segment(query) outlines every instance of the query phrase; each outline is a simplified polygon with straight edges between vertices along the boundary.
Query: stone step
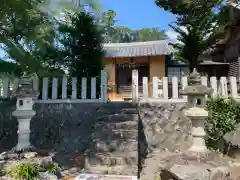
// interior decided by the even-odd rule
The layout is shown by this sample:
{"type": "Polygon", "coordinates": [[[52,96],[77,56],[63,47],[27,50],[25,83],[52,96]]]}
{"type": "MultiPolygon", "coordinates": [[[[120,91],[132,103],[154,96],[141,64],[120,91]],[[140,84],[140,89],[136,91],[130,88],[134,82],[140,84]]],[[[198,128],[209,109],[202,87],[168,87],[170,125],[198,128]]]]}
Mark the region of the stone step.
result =
{"type": "Polygon", "coordinates": [[[103,105],[99,108],[99,106],[96,110],[97,112],[105,114],[110,114],[119,113],[122,111],[120,110],[127,109],[136,109],[136,106],[131,103],[127,102],[109,102],[103,105]]]}
{"type": "Polygon", "coordinates": [[[92,143],[92,149],[91,147],[92,152],[126,152],[137,151],[138,149],[138,144],[137,140],[118,140],[108,141],[94,140],[92,143]]]}
{"type": "Polygon", "coordinates": [[[121,112],[119,113],[124,114],[138,114],[137,108],[125,108],[119,111],[121,112]]]}
{"type": "Polygon", "coordinates": [[[126,121],[124,122],[97,122],[94,127],[96,127],[93,129],[102,129],[100,130],[105,129],[127,129],[129,130],[136,129],[137,131],[138,127],[138,122],[136,121],[126,121]]]}
{"type": "Polygon", "coordinates": [[[134,114],[111,114],[109,115],[104,115],[97,118],[97,122],[118,122],[133,121],[138,121],[138,115],[134,114]]]}
{"type": "Polygon", "coordinates": [[[109,174],[120,175],[137,176],[138,174],[138,169],[137,165],[135,166],[128,166],[122,165],[110,166],[98,165],[94,165],[92,166],[88,166],[84,172],[85,173],[103,174],[109,174]]]}
{"type": "Polygon", "coordinates": [[[85,163],[91,165],[106,165],[110,166],[119,165],[137,165],[138,163],[138,152],[134,151],[136,152],[130,152],[118,153],[114,152],[114,153],[109,152],[103,153],[88,153],[85,159],[85,163]]]}
{"type": "Polygon", "coordinates": [[[123,139],[127,140],[127,139],[131,140],[130,139],[136,140],[138,136],[138,130],[134,129],[134,130],[116,129],[118,130],[110,129],[101,129],[101,130],[94,132],[92,135],[93,140],[95,139],[99,139],[103,141],[119,140],[123,139]]]}

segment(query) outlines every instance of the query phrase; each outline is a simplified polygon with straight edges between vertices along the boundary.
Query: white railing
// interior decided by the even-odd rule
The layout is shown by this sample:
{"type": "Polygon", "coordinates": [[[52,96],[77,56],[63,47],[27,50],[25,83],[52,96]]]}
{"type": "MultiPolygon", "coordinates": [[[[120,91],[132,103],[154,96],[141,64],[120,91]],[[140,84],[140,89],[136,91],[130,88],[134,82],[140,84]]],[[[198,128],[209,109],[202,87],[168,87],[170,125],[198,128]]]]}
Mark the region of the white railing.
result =
{"type": "MultiPolygon", "coordinates": [[[[87,96],[87,89],[88,79],[84,77],[80,78],[81,84],[81,89],[79,93],[77,87],[77,81],[80,80],[74,77],[70,78],[65,76],[61,78],[52,78],[44,77],[41,83],[37,77],[33,78],[33,88],[41,92],[41,94],[36,102],[37,103],[73,103],[96,102],[100,102],[104,103],[108,101],[107,90],[107,74],[105,71],[101,71],[101,81],[100,94],[98,99],[97,90],[97,81],[95,76],[89,79],[91,86],[91,94],[89,98],[87,96]],[[61,82],[61,88],[59,93],[59,85],[61,82]],[[72,83],[69,88],[68,81],[72,83]],[[68,94],[69,90],[71,90],[71,94],[68,94]],[[49,89],[49,85],[51,86],[49,89]]],[[[11,91],[17,87],[19,83],[19,78],[15,78],[12,83],[10,78],[6,76],[2,81],[2,88],[0,85],[0,97],[7,98],[11,95],[11,91]]]]}
{"type": "MultiPolygon", "coordinates": [[[[179,90],[182,89],[187,86],[188,82],[187,81],[187,76],[185,76],[180,79],[177,77],[172,77],[171,81],[169,81],[168,77],[158,78],[160,77],[153,77],[151,81],[151,83],[148,77],[144,77],[141,79],[142,83],[142,93],[138,98],[142,99],[149,98],[153,99],[172,100],[177,100],[181,99],[183,100],[187,98],[186,96],[182,96],[179,94],[179,90]]],[[[238,81],[236,77],[221,77],[218,81],[216,77],[208,77],[202,76],[201,78],[202,84],[213,89],[212,97],[216,97],[219,96],[227,98],[231,97],[234,98],[240,98],[238,94],[238,81]]],[[[138,88],[138,73],[135,71],[133,71],[133,77],[132,75],[133,80],[132,83],[133,91],[136,91],[138,88]]],[[[139,95],[135,93],[134,93],[133,92],[134,96],[139,95]]],[[[136,96],[135,99],[137,98],[136,96]]]]}

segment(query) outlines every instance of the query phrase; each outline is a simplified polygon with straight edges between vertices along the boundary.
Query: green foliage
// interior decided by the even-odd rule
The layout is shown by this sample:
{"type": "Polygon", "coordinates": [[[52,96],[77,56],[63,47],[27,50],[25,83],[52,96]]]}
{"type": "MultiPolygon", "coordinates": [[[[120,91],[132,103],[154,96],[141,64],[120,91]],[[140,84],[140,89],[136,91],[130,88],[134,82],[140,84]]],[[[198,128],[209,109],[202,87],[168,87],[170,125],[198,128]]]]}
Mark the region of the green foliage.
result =
{"type": "Polygon", "coordinates": [[[9,177],[10,176],[16,180],[36,180],[39,178],[40,172],[49,172],[55,174],[57,173],[58,168],[57,164],[53,163],[54,164],[49,164],[43,167],[41,167],[37,164],[33,163],[23,163],[16,165],[11,168],[8,173],[9,177]]]}
{"type": "Polygon", "coordinates": [[[215,5],[218,4],[220,5],[226,2],[223,0],[196,0],[198,1],[194,0],[155,0],[156,5],[162,8],[166,11],[168,11],[176,15],[181,16],[198,16],[203,13],[204,13],[206,9],[219,8],[215,5]]]}
{"type": "Polygon", "coordinates": [[[0,63],[4,64],[4,68],[0,68],[0,72],[7,72],[12,71],[12,67],[17,68],[17,72],[21,72],[25,71],[31,74],[35,73],[38,74],[44,71],[48,68],[43,61],[47,61],[43,57],[47,52],[49,48],[54,46],[54,42],[56,35],[53,18],[50,13],[42,11],[43,7],[47,6],[48,2],[47,0],[42,1],[36,0],[28,0],[24,1],[16,0],[11,0],[7,1],[4,1],[0,9],[0,22],[1,26],[0,28],[1,38],[0,36],[1,49],[7,54],[4,60],[8,59],[12,60],[16,64],[10,63],[0,63]]]}
{"type": "MultiPolygon", "coordinates": [[[[61,34],[61,38],[60,40],[64,48],[63,48],[62,52],[62,56],[64,60],[63,64],[68,70],[70,77],[75,77],[80,80],[82,77],[86,77],[89,83],[88,86],[90,86],[90,77],[99,77],[100,73],[103,68],[103,64],[104,52],[102,45],[103,41],[102,34],[104,33],[99,30],[98,25],[94,18],[90,13],[84,12],[79,12],[72,14],[67,13],[67,19],[69,19],[69,22],[64,24],[64,23],[60,25],[59,30],[61,34]]],[[[78,83],[78,87],[80,90],[81,83],[78,83]]],[[[99,85],[99,78],[97,78],[97,82],[99,85]]],[[[98,91],[100,86],[97,85],[98,91]]],[[[90,92],[88,90],[88,95],[90,92]]],[[[90,90],[90,88],[87,89],[90,90]]]]}
{"type": "MultiPolygon", "coordinates": [[[[10,74],[18,77],[21,75],[22,71],[21,67],[17,64],[13,62],[3,61],[5,60],[0,60],[0,72],[5,72],[1,74],[10,74]]],[[[0,76],[1,78],[1,75],[0,76]]]]}
{"type": "Polygon", "coordinates": [[[223,27],[228,23],[229,17],[229,8],[225,5],[223,0],[214,0],[208,1],[202,0],[196,1],[182,0],[178,1],[160,0],[156,0],[156,5],[176,15],[176,19],[175,23],[170,25],[170,26],[175,32],[179,34],[177,39],[178,43],[174,44],[176,51],[175,55],[176,59],[180,60],[189,64],[189,69],[191,70],[199,65],[200,61],[199,56],[214,45],[218,40],[224,36],[223,27]]]}
{"type": "Polygon", "coordinates": [[[167,39],[167,36],[164,30],[160,30],[159,28],[155,27],[151,28],[143,28],[139,30],[137,30],[138,37],[138,41],[149,41],[160,40],[167,39]]]}
{"type": "Polygon", "coordinates": [[[124,26],[116,26],[116,22],[119,22],[116,18],[116,12],[111,9],[104,13],[103,14],[105,24],[105,28],[104,29],[106,33],[105,36],[105,42],[107,43],[111,42],[112,43],[122,43],[140,41],[142,42],[147,41],[162,40],[167,38],[165,31],[161,30],[160,29],[156,27],[150,28],[144,28],[136,30],[134,30],[124,26]]]}
{"type": "Polygon", "coordinates": [[[56,174],[58,169],[58,168],[57,164],[53,163],[55,164],[51,164],[44,166],[43,171],[45,171],[49,172],[53,174],[56,174]]]}
{"type": "Polygon", "coordinates": [[[13,178],[15,179],[13,180],[37,180],[39,176],[39,166],[37,164],[23,163],[18,165],[17,165],[10,169],[11,170],[7,173],[13,178]]]}
{"type": "Polygon", "coordinates": [[[207,102],[207,108],[209,112],[209,116],[207,120],[206,127],[206,132],[207,134],[206,139],[206,143],[209,148],[217,149],[218,143],[226,133],[233,131],[236,127],[239,122],[240,124],[240,103],[233,99],[228,99],[218,98],[216,99],[212,99],[207,102]]]}

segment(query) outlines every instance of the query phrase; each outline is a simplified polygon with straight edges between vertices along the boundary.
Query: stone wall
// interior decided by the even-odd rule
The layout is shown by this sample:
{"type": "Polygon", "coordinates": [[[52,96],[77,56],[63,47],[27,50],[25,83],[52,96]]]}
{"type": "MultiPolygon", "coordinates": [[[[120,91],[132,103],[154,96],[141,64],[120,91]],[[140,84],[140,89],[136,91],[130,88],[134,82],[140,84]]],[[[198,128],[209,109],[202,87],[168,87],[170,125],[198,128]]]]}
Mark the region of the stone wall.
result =
{"type": "MultiPolygon", "coordinates": [[[[183,115],[183,111],[185,107],[183,102],[169,103],[154,102],[142,103],[140,102],[138,107],[140,123],[143,127],[144,135],[145,140],[139,140],[143,142],[146,141],[148,153],[156,150],[160,150],[177,151],[181,151],[187,149],[189,145],[191,138],[190,134],[191,126],[190,120],[183,115]]],[[[142,145],[142,151],[147,148],[142,145]]]]}
{"type": "MultiPolygon", "coordinates": [[[[91,142],[92,133],[94,132],[93,126],[98,119],[103,116],[119,113],[123,108],[132,107],[131,103],[109,103],[107,104],[95,103],[61,104],[36,104],[34,108],[37,112],[31,122],[31,143],[38,148],[51,150],[55,150],[66,153],[77,152],[82,152],[89,147],[89,142],[91,142]]],[[[138,105],[139,119],[139,149],[141,156],[145,151],[153,151],[159,149],[167,149],[170,151],[183,150],[188,146],[189,140],[190,121],[185,117],[183,115],[184,103],[164,103],[154,102],[152,103],[141,103],[138,105]]],[[[16,118],[12,117],[11,113],[15,109],[15,105],[8,105],[0,104],[0,149],[1,151],[12,148],[17,142],[17,122],[16,118]]]]}
{"type": "MultiPolygon", "coordinates": [[[[119,112],[123,108],[133,106],[129,103],[111,103],[107,104],[95,103],[62,104],[45,104],[35,104],[34,109],[36,110],[36,114],[33,118],[31,122],[31,141],[34,146],[38,148],[50,150],[56,150],[59,152],[70,153],[75,152],[83,152],[88,146],[89,142],[91,142],[92,132],[94,131],[93,127],[95,122],[101,117],[110,114],[114,114],[119,112]]],[[[15,105],[10,105],[0,104],[0,151],[12,148],[17,142],[17,122],[16,118],[11,115],[12,111],[15,109],[15,105]]]]}

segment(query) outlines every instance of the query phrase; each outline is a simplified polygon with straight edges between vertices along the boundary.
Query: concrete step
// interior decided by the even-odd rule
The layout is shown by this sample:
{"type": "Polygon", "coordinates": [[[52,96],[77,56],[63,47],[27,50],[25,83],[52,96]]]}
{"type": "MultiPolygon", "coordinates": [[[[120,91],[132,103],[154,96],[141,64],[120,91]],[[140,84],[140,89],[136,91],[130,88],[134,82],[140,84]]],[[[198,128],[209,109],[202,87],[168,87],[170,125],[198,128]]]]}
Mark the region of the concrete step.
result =
{"type": "Polygon", "coordinates": [[[104,114],[112,114],[121,112],[122,109],[133,109],[131,108],[135,109],[136,107],[136,105],[134,105],[130,102],[109,102],[105,104],[103,104],[99,109],[99,106],[96,110],[96,111],[104,114]]]}
{"type": "Polygon", "coordinates": [[[118,122],[133,121],[138,121],[138,116],[135,114],[119,114],[118,113],[114,114],[104,115],[97,118],[97,122],[118,122]]]}
{"type": "Polygon", "coordinates": [[[85,164],[87,164],[91,166],[94,165],[106,165],[110,166],[121,165],[137,165],[138,161],[138,154],[135,150],[135,152],[130,152],[118,153],[114,152],[114,153],[109,152],[103,153],[88,153],[85,159],[85,164]]]}
{"type": "Polygon", "coordinates": [[[138,136],[138,130],[134,129],[133,130],[117,129],[118,130],[112,129],[101,129],[101,130],[94,132],[92,135],[93,140],[95,139],[99,139],[103,141],[119,140],[123,139],[125,140],[129,139],[128,140],[132,139],[133,140],[137,140],[138,136]]]}
{"type": "Polygon", "coordinates": [[[137,140],[118,140],[108,141],[94,140],[92,143],[92,149],[91,147],[92,152],[127,152],[136,151],[137,153],[138,148],[138,144],[137,140]]]}
{"type": "Polygon", "coordinates": [[[138,172],[138,167],[136,166],[127,166],[123,165],[109,166],[99,165],[95,165],[93,166],[88,166],[84,172],[85,173],[103,174],[109,174],[120,175],[137,176],[138,172]]]}
{"type": "Polygon", "coordinates": [[[114,129],[112,130],[118,129],[122,129],[131,130],[138,129],[138,122],[136,121],[127,121],[123,122],[97,122],[94,127],[96,127],[93,129],[102,129],[100,130],[105,129],[114,129]]]}
{"type": "Polygon", "coordinates": [[[119,113],[124,114],[138,114],[137,108],[125,108],[119,111],[121,112],[119,113]]]}

